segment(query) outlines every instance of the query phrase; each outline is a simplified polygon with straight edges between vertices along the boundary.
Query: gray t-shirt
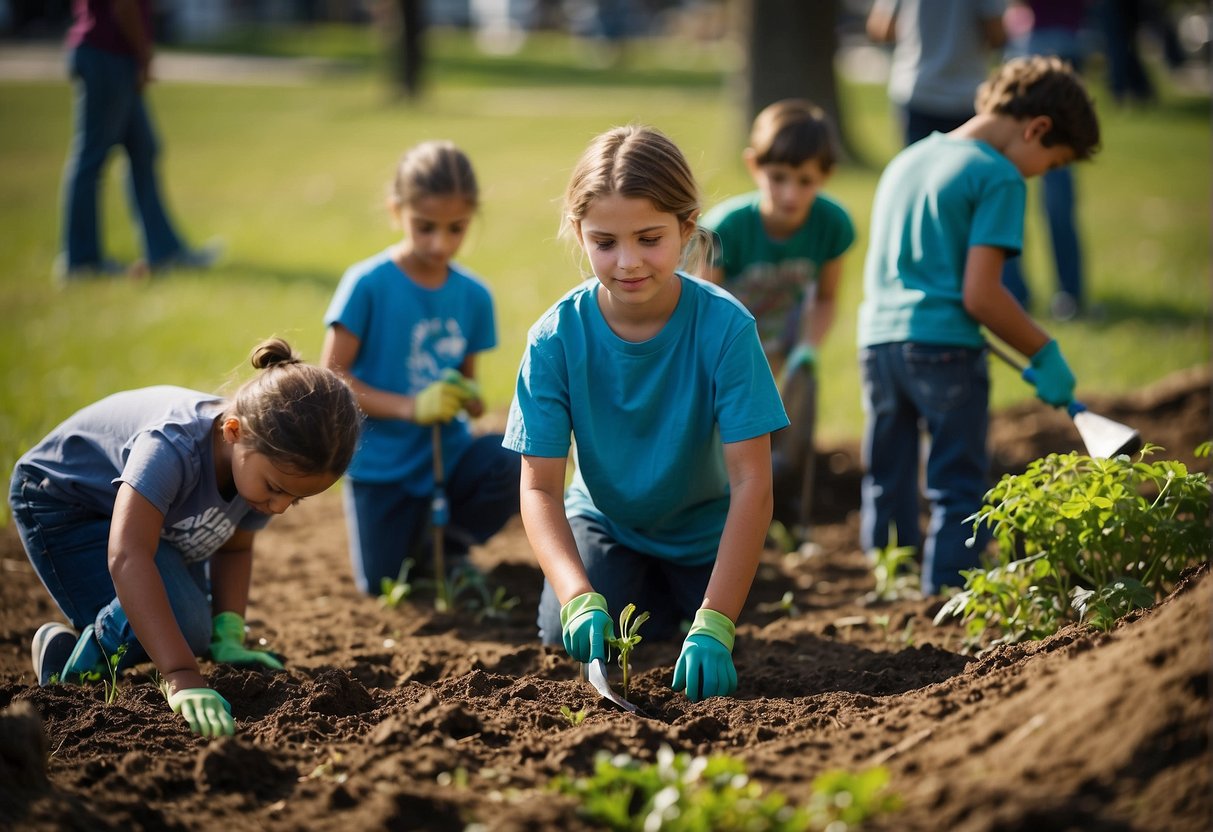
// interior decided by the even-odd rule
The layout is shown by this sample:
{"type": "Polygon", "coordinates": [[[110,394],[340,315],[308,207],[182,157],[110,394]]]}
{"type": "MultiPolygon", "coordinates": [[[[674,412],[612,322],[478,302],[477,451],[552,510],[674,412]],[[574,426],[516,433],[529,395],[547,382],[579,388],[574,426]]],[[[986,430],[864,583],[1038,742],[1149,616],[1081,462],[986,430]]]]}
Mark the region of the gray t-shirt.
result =
{"type": "Polygon", "coordinates": [[[103,515],[112,515],[118,488],[124,481],[165,515],[161,538],[180,550],[188,563],[207,559],[239,529],[256,530],[265,527],[269,517],[254,511],[238,493],[229,501],[220,494],[216,480],[212,442],[213,421],[223,411],[224,401],[216,396],[178,387],[158,386],[116,393],[79,411],[57,427],[16,463],[33,477],[44,479],[48,493],[103,515]]]}

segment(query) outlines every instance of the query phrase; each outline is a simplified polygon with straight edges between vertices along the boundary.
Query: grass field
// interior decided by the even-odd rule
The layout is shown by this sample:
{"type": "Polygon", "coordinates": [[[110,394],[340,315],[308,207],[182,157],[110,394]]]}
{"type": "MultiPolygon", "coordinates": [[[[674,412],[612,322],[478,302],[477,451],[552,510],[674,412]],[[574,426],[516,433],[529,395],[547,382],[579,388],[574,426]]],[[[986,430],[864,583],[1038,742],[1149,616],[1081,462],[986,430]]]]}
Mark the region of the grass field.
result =
{"type": "MultiPolygon", "coordinates": [[[[415,107],[391,101],[372,58],[306,87],[156,83],[149,94],[164,144],[163,183],[178,223],[193,241],[222,236],[229,252],[222,266],[207,273],[179,273],[151,283],[99,282],[54,289],[49,274],[59,232],[58,189],[70,131],[70,87],[64,82],[0,84],[0,310],[0,469],[7,470],[20,453],[73,410],[113,391],[155,383],[175,383],[210,390],[247,376],[244,358],[256,340],[281,333],[314,360],[322,342],[321,317],[343,269],[396,240],[383,207],[386,184],[400,152],[423,138],[449,137],[469,152],[482,182],[483,210],[459,259],[491,284],[498,306],[500,346],[482,360],[482,379],[491,410],[507,407],[527,327],[585,269],[576,253],[557,234],[560,198],[571,166],[590,137],[615,123],[646,122],[662,128],[682,146],[701,180],[706,205],[750,187],[739,158],[742,127],[725,79],[704,51],[670,44],[647,49],[614,75],[580,63],[575,45],[554,37],[536,38],[515,58],[483,58],[461,34],[433,38],[429,96],[415,107]]],[[[1079,171],[1082,231],[1087,245],[1090,291],[1105,313],[1100,319],[1046,325],[1059,338],[1079,377],[1079,392],[1129,391],[1179,368],[1209,361],[1210,105],[1207,97],[1182,96],[1164,85],[1163,102],[1149,110],[1122,111],[1103,105],[1104,151],[1079,171]]],[[[845,83],[845,122],[868,163],[843,165],[827,189],[851,209],[860,237],[846,261],[841,315],[823,356],[822,437],[856,437],[862,423],[853,333],[871,200],[880,167],[897,149],[883,87],[845,83]]],[[[104,231],[110,255],[127,260],[137,256],[117,160],[105,180],[104,231]]],[[[1031,283],[1047,299],[1047,237],[1032,199],[1026,254],[1031,283]]],[[[372,54],[366,34],[349,31],[313,46],[345,57],[372,54]]],[[[1029,388],[1001,369],[994,382],[996,407],[1028,397],[1029,388]]],[[[266,50],[283,54],[305,51],[300,39],[287,37],[266,50]]]]}

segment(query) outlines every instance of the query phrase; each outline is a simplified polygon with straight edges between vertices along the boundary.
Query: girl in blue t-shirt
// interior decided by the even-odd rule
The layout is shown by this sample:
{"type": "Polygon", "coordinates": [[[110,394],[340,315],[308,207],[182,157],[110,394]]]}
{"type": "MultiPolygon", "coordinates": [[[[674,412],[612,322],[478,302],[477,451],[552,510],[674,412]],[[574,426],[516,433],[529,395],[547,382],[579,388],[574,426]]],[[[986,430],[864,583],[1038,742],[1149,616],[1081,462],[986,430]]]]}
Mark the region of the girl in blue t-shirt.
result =
{"type": "Polygon", "coordinates": [[[485,542],[518,512],[519,459],[501,447],[501,435],[474,438],[460,410],[476,418],[484,409],[474,382],[476,354],[497,346],[493,302],[488,286],[453,262],[479,203],[479,190],[470,160],[450,142],[432,141],[415,146],[400,161],[389,195],[389,210],[406,234],[399,243],[347,269],[325,315],[327,333],[321,362],[347,379],[367,417],[363,437],[347,475],[344,497],[355,582],[364,593],[379,594],[384,580],[397,578],[407,557],[417,562],[423,574],[431,572],[425,540],[435,485],[435,441],[439,442],[449,513],[444,536],[448,572],[460,567],[471,544],[485,542]]]}
{"type": "Polygon", "coordinates": [[[301,363],[285,341],[270,338],[255,349],[250,360],[261,371],[229,400],[179,387],[163,386],[116,393],[76,413],[20,458],[12,476],[10,499],[14,521],[35,571],[75,630],[56,622],[43,625],[33,637],[33,666],[40,685],[83,681],[105,670],[115,656],[121,668],[150,657],[167,685],[168,704],[198,733],[210,736],[235,732],[229,703],[207,684],[194,657],[208,653],[215,662],[283,668],[271,653],[245,649],[244,615],[248,601],[255,533],[274,515],[334,484],[348,465],[357,442],[361,418],[350,389],[332,372],[301,363]]]}
{"type": "Polygon", "coordinates": [[[528,537],[546,578],[539,610],[540,639],[561,644],[579,662],[605,657],[613,618],[629,601],[652,614],[645,637],[671,637],[684,619],[694,619],[676,665],[673,686],[695,700],[734,692],[738,680],[732,658],[734,624],[748,596],[772,513],[770,433],[789,424],[750,314],[728,293],[677,268],[688,248],[702,261],[706,238],[695,225],[700,206],[696,184],[683,154],[662,133],[647,127],[624,127],[605,132],[589,146],[574,171],[565,196],[565,225],[589,259],[594,275],[548,310],[530,330],[503,444],[522,455],[521,510],[528,537]],[[565,470],[572,443],[577,464],[573,482],[565,494],[565,470]]]}

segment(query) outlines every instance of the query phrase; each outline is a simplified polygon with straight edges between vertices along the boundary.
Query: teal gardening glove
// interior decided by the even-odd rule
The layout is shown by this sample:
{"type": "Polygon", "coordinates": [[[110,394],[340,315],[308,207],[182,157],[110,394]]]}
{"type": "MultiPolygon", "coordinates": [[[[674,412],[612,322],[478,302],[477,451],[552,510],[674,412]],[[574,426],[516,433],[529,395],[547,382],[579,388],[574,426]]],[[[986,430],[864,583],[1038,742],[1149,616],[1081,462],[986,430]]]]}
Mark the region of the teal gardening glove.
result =
{"type": "Polygon", "coordinates": [[[563,643],[567,653],[578,662],[587,663],[595,659],[606,659],[606,642],[614,637],[613,626],[604,597],[598,593],[590,592],[575,597],[562,606],[560,613],[563,643]]]}
{"type": "Polygon", "coordinates": [[[797,344],[789,354],[780,373],[779,386],[781,390],[785,388],[792,375],[803,367],[810,374],[814,372],[816,364],[816,353],[814,347],[807,343],[803,342],[797,344]]]}
{"type": "Polygon", "coordinates": [[[235,723],[231,715],[230,704],[215,690],[208,688],[192,688],[177,691],[168,697],[168,703],[173,712],[182,716],[194,732],[203,736],[216,737],[223,735],[233,735],[235,731],[235,723]]]}
{"type": "Polygon", "coordinates": [[[1031,365],[1022,372],[1024,379],[1035,386],[1037,395],[1044,402],[1056,407],[1066,406],[1073,401],[1073,393],[1076,381],[1071,369],[1062,354],[1056,340],[1050,340],[1031,357],[1031,365]]]}
{"type": "Polygon", "coordinates": [[[243,617],[234,612],[226,611],[214,616],[210,650],[211,658],[217,662],[245,667],[266,667],[280,671],[284,666],[280,656],[266,651],[252,650],[244,648],[245,626],[243,617]]]}
{"type": "Polygon", "coordinates": [[[727,616],[708,608],[700,608],[696,614],[677,661],[672,687],[675,691],[684,690],[691,701],[699,701],[715,696],[729,696],[736,690],[738,679],[731,655],[735,636],[735,626],[727,616]]]}

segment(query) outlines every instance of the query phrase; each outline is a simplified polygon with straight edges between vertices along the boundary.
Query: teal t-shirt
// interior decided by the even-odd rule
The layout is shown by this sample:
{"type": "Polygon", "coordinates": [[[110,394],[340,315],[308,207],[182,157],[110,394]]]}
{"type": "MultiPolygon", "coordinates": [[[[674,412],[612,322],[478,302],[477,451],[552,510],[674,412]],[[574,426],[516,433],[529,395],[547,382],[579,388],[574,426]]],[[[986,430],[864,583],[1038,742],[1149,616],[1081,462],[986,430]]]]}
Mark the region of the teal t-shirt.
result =
{"type": "Polygon", "coordinates": [[[724,285],[755,317],[764,348],[770,353],[783,355],[795,344],[803,302],[813,302],[820,266],[844,254],[855,241],[854,225],[846,209],[824,193],[817,195],[803,224],[785,240],[773,240],[765,230],[759,208],[761,195],[756,191],[729,199],[708,211],[700,224],[715,233],[719,245],[717,263],[724,273],[724,285]]]}
{"type": "Polygon", "coordinates": [[[681,273],[682,291],[673,315],[658,334],[645,342],[629,342],[616,336],[603,317],[597,301],[598,280],[590,280],[575,288],[545,313],[530,330],[503,441],[505,447],[534,457],[565,457],[574,446],[576,472],[566,495],[566,515],[590,517],[602,523],[617,541],[640,552],[695,566],[714,560],[729,506],[729,485],[722,444],[752,439],[789,425],[750,313],[725,291],[705,281],[681,273]]]}
{"type": "Polygon", "coordinates": [[[1017,256],[1022,246],[1026,185],[1016,166],[984,141],[951,137],[936,133],[900,152],[883,171],[874,196],[869,246],[864,271],[864,297],[859,310],[857,335],[859,347],[908,341],[981,348],[984,340],[978,323],[963,307],[963,277],[969,249],[974,246],[999,247],[1017,256]]]}

